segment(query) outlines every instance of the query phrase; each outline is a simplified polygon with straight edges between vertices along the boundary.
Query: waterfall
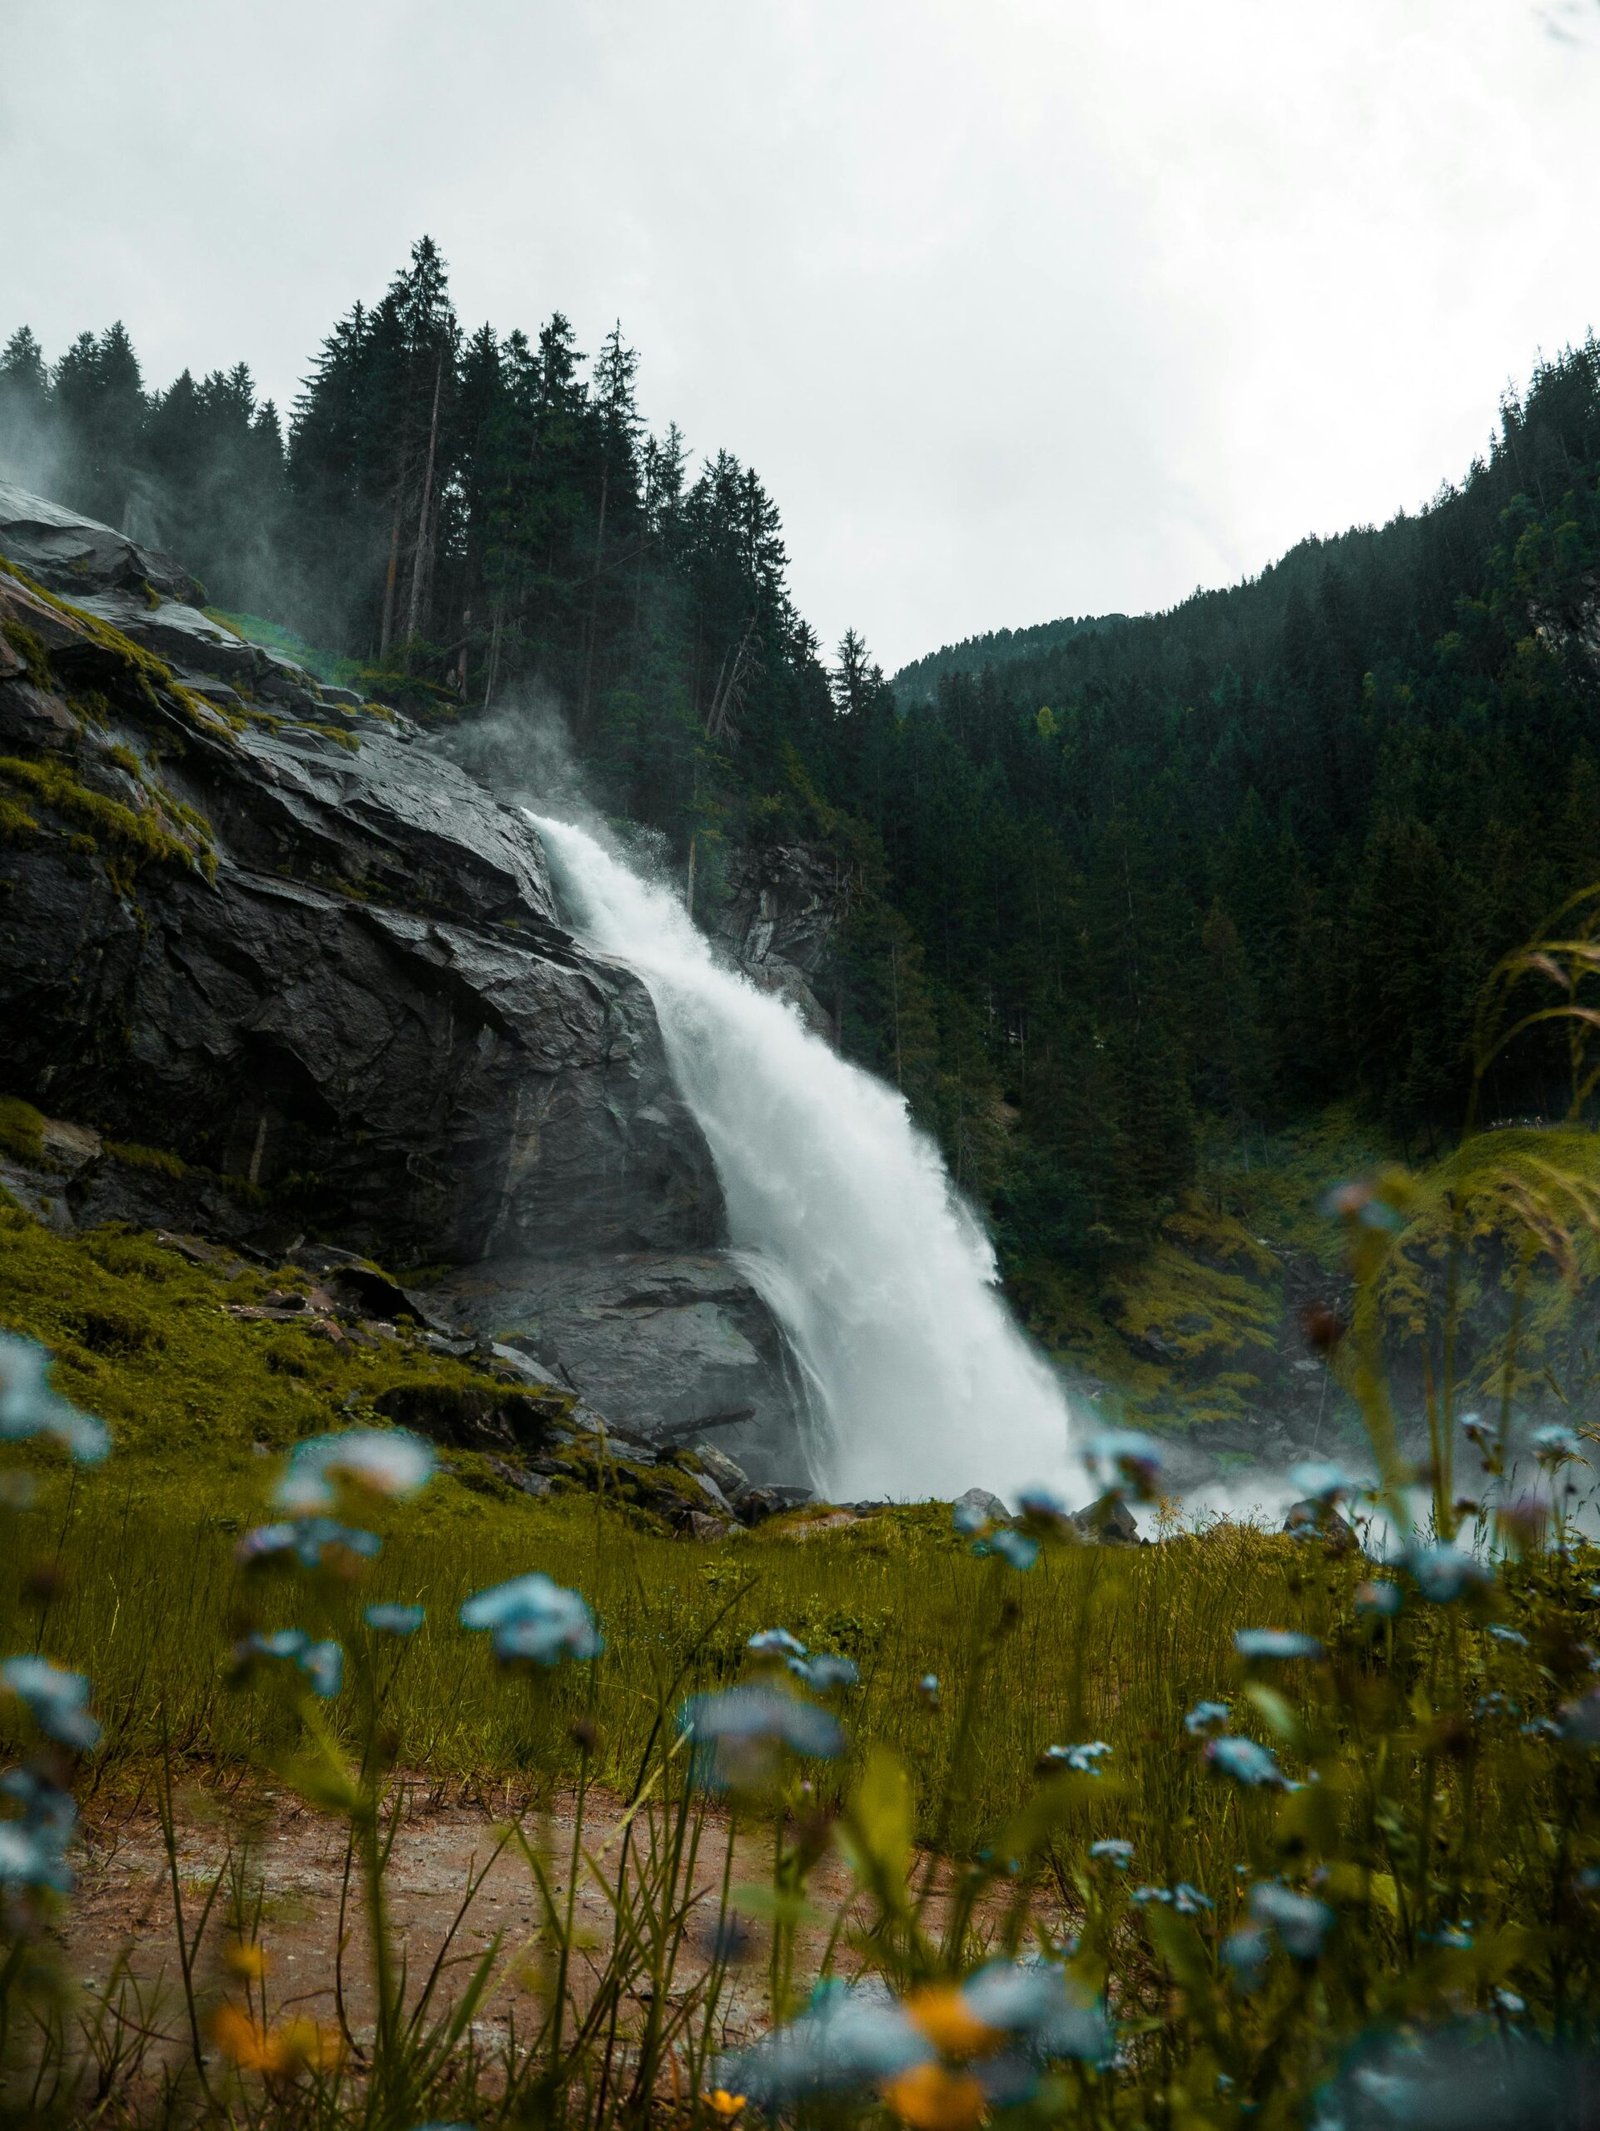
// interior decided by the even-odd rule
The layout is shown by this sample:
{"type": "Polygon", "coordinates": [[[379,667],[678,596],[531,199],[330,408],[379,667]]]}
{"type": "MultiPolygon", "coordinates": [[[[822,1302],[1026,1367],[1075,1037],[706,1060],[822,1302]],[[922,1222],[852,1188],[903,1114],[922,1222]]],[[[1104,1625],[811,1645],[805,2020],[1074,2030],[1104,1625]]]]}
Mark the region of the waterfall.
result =
{"type": "Polygon", "coordinates": [[[994,1251],[978,1223],[958,1197],[931,1140],[912,1125],[904,1099],[812,1035],[793,1008],[721,966],[672,891],[638,876],[584,829],[534,815],[569,922],[594,948],[631,966],[651,992],[677,1085],[707,1139],[725,1196],[731,1241],[743,1270],[776,1316],[823,1418],[815,1482],[830,1499],[951,1497],[977,1484],[1009,1497],[1032,1481],[1068,1481],[1069,1415],[1056,1375],[1015,1325],[996,1286],[994,1251]]]}

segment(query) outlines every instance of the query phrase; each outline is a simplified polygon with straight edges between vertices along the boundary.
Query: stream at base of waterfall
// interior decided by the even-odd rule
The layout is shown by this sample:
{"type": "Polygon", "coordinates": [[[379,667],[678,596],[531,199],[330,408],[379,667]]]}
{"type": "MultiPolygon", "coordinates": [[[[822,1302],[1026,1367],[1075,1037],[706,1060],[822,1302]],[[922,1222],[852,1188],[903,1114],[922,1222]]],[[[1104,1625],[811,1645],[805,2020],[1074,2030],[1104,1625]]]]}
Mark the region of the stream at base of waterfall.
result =
{"type": "Polygon", "coordinates": [[[807,1389],[813,1420],[808,1452],[818,1490],[832,1500],[950,1498],[977,1484],[1012,1499],[1028,1484],[1079,1485],[1066,1398],[1054,1371],[1020,1331],[997,1287],[993,1248],[898,1092],[845,1061],[804,1026],[795,1010],[721,965],[671,889],[640,876],[584,828],[530,814],[544,844],[569,923],[594,948],[629,964],[651,992],[677,1084],[707,1139],[725,1196],[732,1249],[783,1330],[807,1389]]]}

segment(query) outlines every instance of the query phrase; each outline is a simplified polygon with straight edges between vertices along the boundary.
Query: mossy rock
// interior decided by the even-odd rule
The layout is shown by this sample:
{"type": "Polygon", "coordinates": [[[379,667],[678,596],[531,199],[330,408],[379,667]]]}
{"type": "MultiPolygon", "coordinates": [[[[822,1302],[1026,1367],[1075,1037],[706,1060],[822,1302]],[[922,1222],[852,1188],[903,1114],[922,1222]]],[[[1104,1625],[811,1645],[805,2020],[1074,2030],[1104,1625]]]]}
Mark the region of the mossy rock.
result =
{"type": "Polygon", "coordinates": [[[35,1165],[42,1161],[44,1119],[39,1111],[20,1098],[0,1098],[0,1151],[19,1161],[35,1165]]]}
{"type": "Polygon", "coordinates": [[[0,784],[9,784],[22,799],[81,826],[84,831],[131,858],[135,865],[152,862],[197,869],[204,853],[170,832],[156,806],[136,810],[93,789],[63,763],[0,755],[0,784]]]}
{"type": "Polygon", "coordinates": [[[548,1448],[553,1427],[570,1410],[571,1400],[563,1394],[482,1383],[449,1383],[430,1378],[391,1384],[373,1399],[374,1411],[441,1444],[465,1450],[494,1451],[521,1456],[537,1454],[548,1448]]]}

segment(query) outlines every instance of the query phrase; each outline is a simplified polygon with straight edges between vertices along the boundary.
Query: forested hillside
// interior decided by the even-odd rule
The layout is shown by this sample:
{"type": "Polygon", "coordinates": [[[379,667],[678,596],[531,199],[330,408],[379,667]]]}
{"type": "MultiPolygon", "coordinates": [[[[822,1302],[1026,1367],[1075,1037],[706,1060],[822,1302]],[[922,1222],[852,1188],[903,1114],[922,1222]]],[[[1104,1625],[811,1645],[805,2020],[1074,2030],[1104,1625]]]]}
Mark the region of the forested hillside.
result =
{"type": "Polygon", "coordinates": [[[1036,658],[1060,647],[1081,631],[1105,629],[1128,619],[1122,614],[1064,619],[1018,628],[1002,628],[946,645],[909,663],[892,677],[898,700],[908,705],[933,698],[941,681],[954,675],[1036,658]]]}
{"type": "MultiPolygon", "coordinates": [[[[1455,1127],[1467,1084],[1470,1005],[1489,965],[1599,869],[1600,350],[1591,342],[1537,371],[1525,397],[1506,401],[1492,452],[1422,514],[1300,546],[1252,581],[1144,619],[1043,625],[932,655],[895,692],[853,632],[829,660],[790,599],[779,512],[753,470],[722,450],[695,464],[676,428],[648,433],[636,402],[638,359],[616,328],[591,359],[559,312],[533,334],[461,328],[438,251],[425,239],[377,304],[356,304],[324,341],[287,421],[257,398],[247,368],[149,391],[123,329],[84,335],[53,364],[23,328],[0,361],[5,470],[176,551],[223,609],[270,617],[428,715],[461,720],[559,705],[600,804],[657,830],[709,908],[728,848],[764,839],[824,842],[853,880],[852,914],[822,988],[847,1049],[899,1082],[995,1225],[1012,1272],[1053,1265],[1098,1278],[1143,1250],[1194,1177],[1200,1140],[1225,1134],[1237,1145],[1337,1099],[1420,1152],[1455,1127]]],[[[1562,1110],[1566,1089],[1535,1052],[1492,1095],[1504,1114],[1562,1110]]]]}

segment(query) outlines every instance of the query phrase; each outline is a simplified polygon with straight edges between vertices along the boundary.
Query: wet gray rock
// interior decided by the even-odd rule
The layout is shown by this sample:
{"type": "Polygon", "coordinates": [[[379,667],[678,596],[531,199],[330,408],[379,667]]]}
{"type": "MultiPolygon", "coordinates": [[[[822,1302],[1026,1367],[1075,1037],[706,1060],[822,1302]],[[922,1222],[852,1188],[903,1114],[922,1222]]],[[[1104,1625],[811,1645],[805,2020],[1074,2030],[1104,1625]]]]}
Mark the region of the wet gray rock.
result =
{"type": "Polygon", "coordinates": [[[1192,1436],[1161,1435],[1159,1439],[1162,1454],[1161,1483],[1164,1491],[1183,1493],[1210,1484],[1222,1476],[1223,1468],[1218,1458],[1205,1444],[1196,1442],[1192,1436]]]}
{"type": "Polygon", "coordinates": [[[848,907],[848,880],[828,853],[807,845],[762,846],[737,849],[729,858],[727,872],[728,900],[714,920],[714,930],[740,968],[758,985],[790,1001],[815,1033],[831,1038],[834,1023],[811,989],[848,907]]]}
{"type": "Polygon", "coordinates": [[[509,1387],[496,1391],[481,1385],[459,1386],[423,1382],[392,1387],[375,1398],[375,1409],[388,1419],[445,1446],[512,1456],[520,1461],[546,1450],[562,1414],[562,1403],[536,1390],[509,1387]]]}
{"type": "Polygon", "coordinates": [[[197,602],[204,597],[199,584],[170,557],[137,544],[126,535],[8,483],[0,482],[0,551],[49,588],[71,598],[118,590],[142,595],[145,588],[178,602],[197,602]]]}
{"type": "Polygon", "coordinates": [[[0,1090],[103,1134],[63,1181],[64,1219],[124,1219],[281,1251],[310,1236],[391,1264],[539,1266],[483,1317],[625,1430],[738,1419],[725,1446],[756,1480],[803,1477],[798,1414],[775,1325],[754,1291],[722,1253],[724,1211],[707,1147],[672,1083],[649,995],[629,969],[583,949],[563,928],[536,832],[403,717],[337,689],[199,613],[200,589],[168,560],[49,503],[0,486],[0,552],[68,601],[66,609],[0,571],[0,751],[30,767],[3,777],[5,882],[0,901],[0,1090]]]}
{"type": "Polygon", "coordinates": [[[691,1470],[688,1475],[693,1484],[705,1495],[712,1510],[730,1520],[734,1514],[732,1505],[717,1480],[708,1472],[691,1470]]]}
{"type": "MultiPolygon", "coordinates": [[[[11,782],[33,825],[8,842],[8,892],[0,909],[0,1067],[5,1087],[54,1115],[92,1121],[110,1139],[161,1149],[278,1202],[276,1218],[338,1231],[341,1243],[401,1261],[475,1258],[494,1248],[554,1252],[707,1246],[721,1239],[721,1203],[705,1145],[672,1086],[648,996],[630,972],[586,954],[562,929],[534,831],[394,715],[364,717],[348,745],[316,729],[317,701],[225,721],[91,628],[0,577],[0,617],[45,647],[49,665],[0,680],[0,748],[36,758],[68,796],[64,802],[11,782]]],[[[176,1181],[152,1170],[130,1192],[127,1178],[99,1179],[98,1217],[151,1218],[176,1181]]],[[[81,542],[97,569],[134,570],[142,552],[88,527],[81,542]]],[[[0,553],[15,530],[0,496],[0,553]]],[[[171,1225],[204,1227],[186,1202],[171,1225]]]]}
{"type": "Polygon", "coordinates": [[[972,1510],[996,1523],[1009,1521],[1010,1513],[1003,1501],[991,1492],[976,1486],[966,1491],[952,1507],[957,1510],[972,1510]]]}
{"type": "Polygon", "coordinates": [[[1107,1545],[1137,1545],[1145,1543],[1140,1535],[1136,1519],[1121,1498],[1108,1495],[1074,1513],[1068,1521],[1085,1541],[1107,1545]]]}
{"type": "Polygon", "coordinates": [[[749,1416],[718,1432],[718,1449],[756,1485],[803,1484],[808,1476],[790,1367],[776,1325],[757,1294],[726,1256],[718,1253],[642,1253],[603,1259],[495,1258],[457,1270],[427,1291],[428,1307],[457,1323],[539,1356],[554,1380],[574,1388],[616,1424],[656,1442],[692,1441],[705,1421],[743,1411],[749,1416]]]}
{"type": "Polygon", "coordinates": [[[702,1542],[711,1542],[728,1537],[736,1528],[728,1518],[707,1512],[691,1511],[680,1527],[680,1535],[702,1542]]]}
{"type": "Polygon", "coordinates": [[[748,1475],[742,1467],[718,1448],[705,1442],[698,1442],[693,1445],[694,1454],[703,1473],[713,1479],[728,1501],[736,1504],[741,1496],[749,1490],[751,1483],[748,1475]]]}

